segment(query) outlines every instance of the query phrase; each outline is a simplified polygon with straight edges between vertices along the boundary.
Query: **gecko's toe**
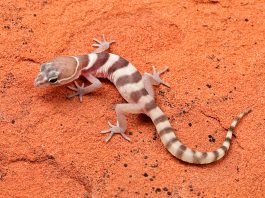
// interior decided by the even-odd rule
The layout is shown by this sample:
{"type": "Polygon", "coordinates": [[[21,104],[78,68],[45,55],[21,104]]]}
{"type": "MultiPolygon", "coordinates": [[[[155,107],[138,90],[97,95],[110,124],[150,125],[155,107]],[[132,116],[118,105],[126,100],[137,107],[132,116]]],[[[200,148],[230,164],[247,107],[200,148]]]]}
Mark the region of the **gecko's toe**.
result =
{"type": "Polygon", "coordinates": [[[130,141],[130,138],[125,134],[125,130],[119,126],[119,124],[117,121],[117,125],[114,125],[109,122],[108,123],[110,127],[109,129],[101,131],[102,134],[110,133],[108,137],[105,140],[105,142],[107,142],[111,139],[114,134],[119,134],[125,139],[128,141],[130,141]]]}
{"type": "Polygon", "coordinates": [[[83,101],[84,89],[85,89],[84,87],[84,83],[82,83],[81,87],[75,80],[74,83],[76,87],[73,87],[69,86],[66,88],[72,89],[70,90],[77,92],[71,95],[68,95],[67,98],[69,99],[76,96],[79,96],[80,103],[81,102],[83,101]]]}
{"type": "Polygon", "coordinates": [[[92,46],[98,48],[93,52],[96,53],[100,53],[110,48],[110,45],[115,42],[114,40],[110,41],[107,41],[103,33],[102,38],[102,40],[101,41],[95,38],[93,40],[97,43],[93,44],[92,45],[92,46]]]}
{"type": "Polygon", "coordinates": [[[99,39],[93,38],[94,41],[98,43],[101,43],[101,41],[97,40],[99,39]]]}
{"type": "Polygon", "coordinates": [[[124,139],[125,139],[130,142],[132,140],[124,133],[120,133],[124,139]]]}
{"type": "Polygon", "coordinates": [[[170,85],[168,83],[161,79],[160,75],[167,71],[169,68],[170,67],[165,67],[164,69],[157,71],[155,67],[156,66],[152,66],[153,70],[153,74],[152,75],[150,74],[153,78],[157,84],[155,85],[163,84],[165,86],[170,87],[170,85]]]}
{"type": "Polygon", "coordinates": [[[77,91],[77,88],[69,86],[66,87],[69,89],[75,91],[77,91]]]}
{"type": "Polygon", "coordinates": [[[99,47],[101,45],[97,44],[92,44],[93,47],[99,47]]]}
{"type": "Polygon", "coordinates": [[[111,139],[114,134],[114,132],[110,132],[109,136],[105,139],[105,142],[107,142],[111,139]]]}

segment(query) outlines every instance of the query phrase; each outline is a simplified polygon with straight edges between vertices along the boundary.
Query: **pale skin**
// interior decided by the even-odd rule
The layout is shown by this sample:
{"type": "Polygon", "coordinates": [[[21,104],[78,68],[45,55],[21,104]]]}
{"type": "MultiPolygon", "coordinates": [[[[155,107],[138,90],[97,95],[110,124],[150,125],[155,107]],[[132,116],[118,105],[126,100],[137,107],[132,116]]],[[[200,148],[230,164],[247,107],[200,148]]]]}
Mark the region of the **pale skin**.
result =
{"type": "MultiPolygon", "coordinates": [[[[129,104],[116,104],[115,110],[117,117],[117,123],[118,124],[114,125],[108,122],[110,129],[101,131],[104,135],[106,133],[110,133],[109,136],[105,140],[107,143],[115,133],[121,134],[124,139],[130,141],[130,139],[125,133],[127,127],[127,123],[125,115],[127,113],[139,114],[144,112],[141,105],[128,103],[129,104]]],[[[77,78],[74,77],[68,81],[64,81],[70,77],[68,76],[59,80],[63,82],[74,81],[74,83],[75,87],[69,86],[67,87],[76,93],[67,96],[67,98],[71,98],[77,96],[79,97],[80,102],[83,102],[83,96],[90,93],[95,91],[102,87],[102,84],[98,78],[94,76],[90,73],[85,71],[81,71],[81,75],[85,77],[91,84],[91,85],[85,87],[83,82],[80,86],[75,80],[77,78]]],[[[169,84],[164,81],[160,78],[160,75],[167,71],[169,67],[166,67],[160,71],[156,71],[156,67],[152,66],[153,70],[153,74],[144,73],[143,77],[144,85],[149,94],[154,98],[154,90],[153,86],[157,86],[161,84],[166,85],[164,86],[170,87],[169,84]]],[[[91,45],[97,48],[91,53],[100,53],[105,51],[109,49],[111,44],[116,41],[107,41],[104,35],[102,35],[102,42],[97,39],[93,39],[96,43],[91,45]]],[[[46,84],[50,83],[48,78],[45,83],[46,84]]],[[[38,82],[36,80],[34,85],[38,86],[38,82]]],[[[62,83],[60,84],[66,84],[62,83]]]]}
{"type": "Polygon", "coordinates": [[[68,88],[75,92],[67,97],[70,98],[78,96],[81,103],[83,100],[83,96],[99,89],[103,85],[98,78],[108,78],[114,84],[121,95],[128,103],[118,104],[115,107],[117,118],[117,125],[109,124],[110,128],[101,132],[110,134],[104,141],[108,142],[114,134],[118,133],[125,139],[129,141],[131,140],[125,133],[127,128],[126,113],[131,113],[136,114],[143,113],[150,117],[154,124],[164,146],[172,155],[181,160],[189,163],[200,164],[207,164],[221,159],[229,149],[233,131],[241,119],[252,110],[249,108],[239,114],[232,122],[228,130],[222,145],[216,150],[207,152],[197,151],[186,146],[177,138],[173,129],[167,117],[155,102],[155,96],[153,86],[162,85],[169,87],[169,84],[164,81],[160,78],[161,74],[167,71],[168,67],[158,71],[153,67],[153,74],[145,73],[142,76],[139,72],[129,61],[117,55],[106,52],[114,41],[106,41],[104,34],[102,41],[94,39],[96,43],[92,45],[97,48],[92,53],[79,56],[60,56],[41,65],[40,71],[35,80],[35,86],[54,85],[61,85],[74,82],[75,87],[69,85],[68,88]],[[83,82],[81,86],[75,81],[82,75],[92,84],[85,87],[83,82]]]}

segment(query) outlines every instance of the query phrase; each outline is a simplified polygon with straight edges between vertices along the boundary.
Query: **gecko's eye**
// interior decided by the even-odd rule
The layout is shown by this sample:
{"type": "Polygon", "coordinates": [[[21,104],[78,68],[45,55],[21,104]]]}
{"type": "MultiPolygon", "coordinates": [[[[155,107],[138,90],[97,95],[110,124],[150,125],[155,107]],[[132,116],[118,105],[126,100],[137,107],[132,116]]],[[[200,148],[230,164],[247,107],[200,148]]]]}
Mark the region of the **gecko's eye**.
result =
{"type": "Polygon", "coordinates": [[[48,82],[52,83],[56,83],[57,82],[57,78],[52,78],[48,80],[50,81],[48,82]]]}

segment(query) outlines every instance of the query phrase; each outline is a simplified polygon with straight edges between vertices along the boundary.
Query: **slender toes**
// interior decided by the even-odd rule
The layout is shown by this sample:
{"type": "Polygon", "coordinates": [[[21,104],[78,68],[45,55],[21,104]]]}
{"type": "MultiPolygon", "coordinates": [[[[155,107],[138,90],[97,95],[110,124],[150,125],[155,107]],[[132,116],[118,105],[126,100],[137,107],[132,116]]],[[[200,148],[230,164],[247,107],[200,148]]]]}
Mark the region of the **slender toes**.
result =
{"type": "Polygon", "coordinates": [[[170,85],[164,81],[160,82],[167,87],[171,88],[170,87],[170,85]]]}
{"type": "Polygon", "coordinates": [[[107,143],[115,133],[123,135],[121,136],[128,141],[130,141],[130,138],[125,134],[123,129],[120,126],[119,128],[119,124],[117,120],[117,124],[116,126],[112,124],[108,121],[108,123],[110,127],[109,129],[101,131],[102,134],[110,133],[109,135],[105,140],[107,143]]]}
{"type": "Polygon", "coordinates": [[[102,35],[102,40],[105,41],[106,41],[105,35],[103,33],[102,35]]]}
{"type": "Polygon", "coordinates": [[[106,130],[104,130],[99,133],[105,134],[110,132],[110,130],[108,129],[106,130]]]}
{"type": "Polygon", "coordinates": [[[158,71],[158,73],[159,75],[164,73],[165,72],[170,68],[168,67],[166,67],[160,71],[158,71]]]}
{"type": "Polygon", "coordinates": [[[101,45],[97,44],[92,44],[93,47],[99,47],[101,45]]]}
{"type": "Polygon", "coordinates": [[[157,73],[156,70],[155,66],[152,65],[153,73],[153,74],[157,73]]]}
{"type": "Polygon", "coordinates": [[[78,95],[78,93],[76,93],[71,95],[65,96],[69,99],[72,98],[78,95]]]}
{"type": "Polygon", "coordinates": [[[82,104],[83,101],[83,95],[81,94],[79,94],[79,99],[82,104]]]}
{"type": "Polygon", "coordinates": [[[100,43],[100,41],[98,39],[94,38],[93,39],[94,41],[98,43],[100,43]]]}
{"type": "Polygon", "coordinates": [[[124,133],[121,133],[122,137],[128,141],[130,142],[131,141],[129,137],[124,133]]]}
{"type": "Polygon", "coordinates": [[[78,83],[75,81],[74,82],[75,85],[78,89],[80,87],[78,83]]]}
{"type": "Polygon", "coordinates": [[[69,86],[66,87],[70,89],[70,90],[77,91],[77,88],[69,86]]]}
{"type": "Polygon", "coordinates": [[[116,127],[116,126],[112,124],[108,121],[109,126],[113,128],[116,127]]]}
{"type": "Polygon", "coordinates": [[[114,134],[114,132],[111,132],[107,138],[106,137],[105,142],[107,142],[111,139],[114,134]]]}
{"type": "Polygon", "coordinates": [[[83,101],[84,89],[84,84],[83,82],[81,86],[80,87],[76,81],[74,81],[74,83],[76,87],[69,86],[66,88],[69,88],[71,90],[77,92],[71,95],[67,96],[68,99],[76,96],[79,96],[80,103],[81,102],[83,101]]]}

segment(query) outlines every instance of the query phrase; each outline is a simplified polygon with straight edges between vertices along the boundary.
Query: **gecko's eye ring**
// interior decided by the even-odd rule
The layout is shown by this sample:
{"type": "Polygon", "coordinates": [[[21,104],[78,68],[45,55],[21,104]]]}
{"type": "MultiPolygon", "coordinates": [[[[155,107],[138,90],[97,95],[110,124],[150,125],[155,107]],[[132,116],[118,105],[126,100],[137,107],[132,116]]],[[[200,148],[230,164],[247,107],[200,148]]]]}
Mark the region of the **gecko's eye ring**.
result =
{"type": "Polygon", "coordinates": [[[57,82],[57,78],[52,78],[48,80],[50,81],[48,82],[52,83],[56,83],[57,82]]]}

